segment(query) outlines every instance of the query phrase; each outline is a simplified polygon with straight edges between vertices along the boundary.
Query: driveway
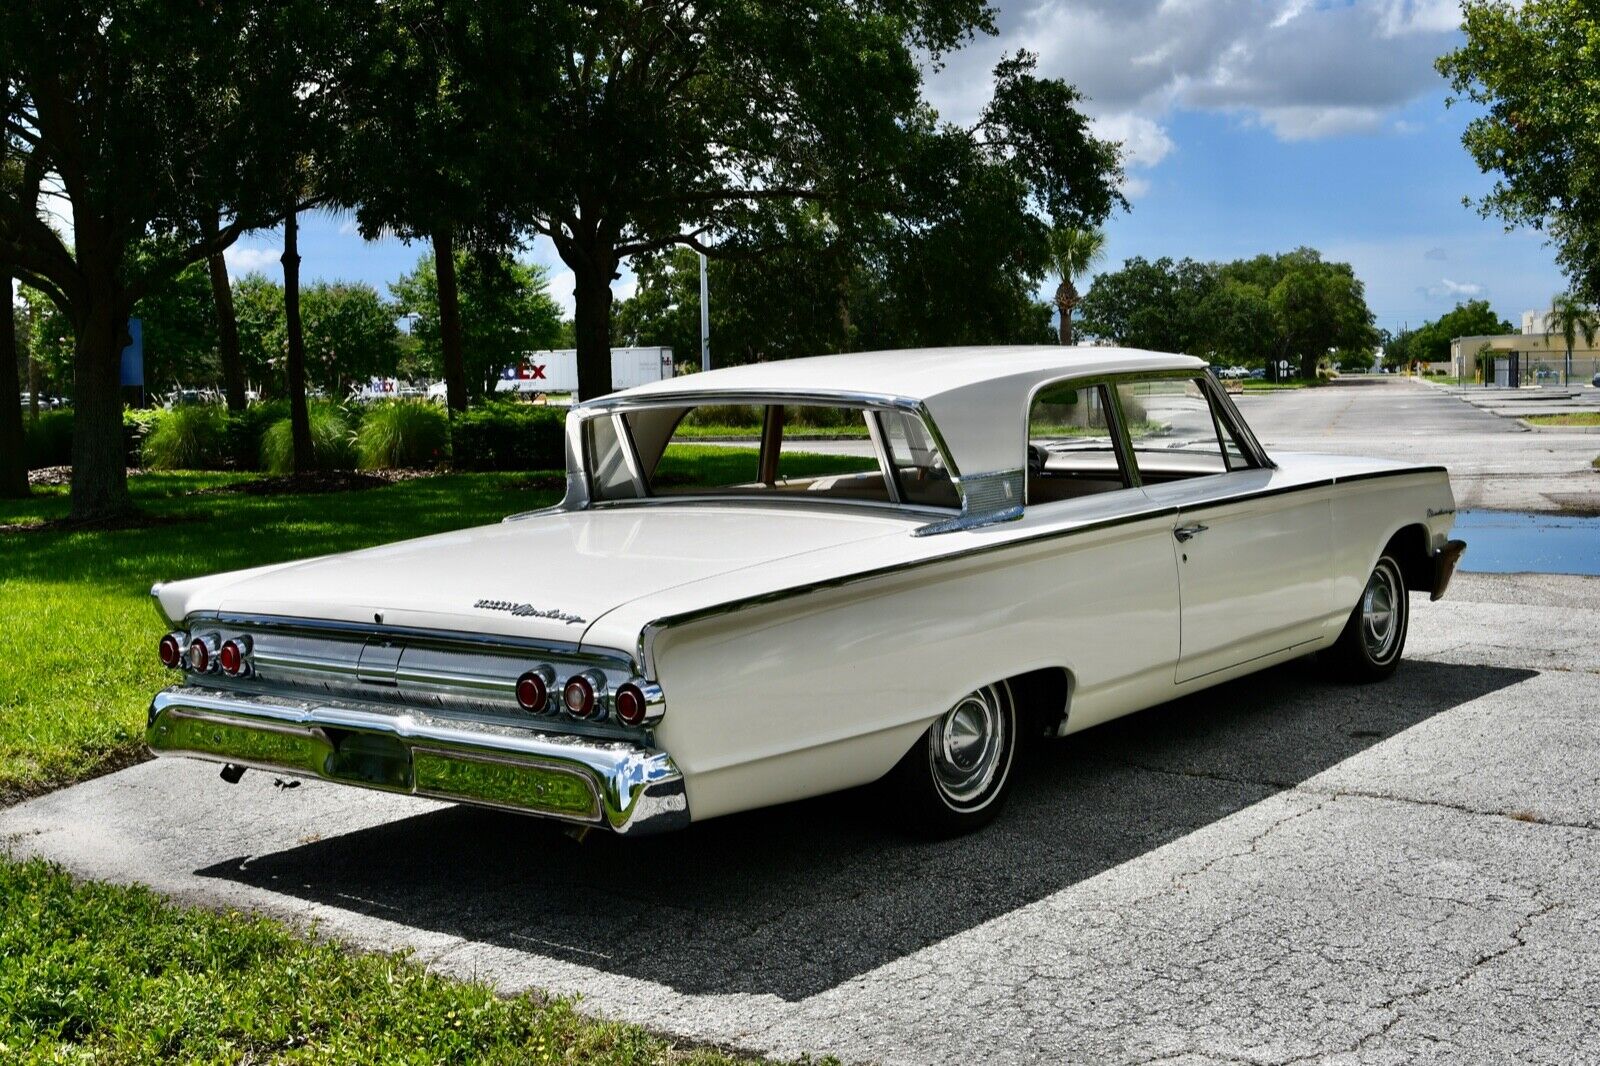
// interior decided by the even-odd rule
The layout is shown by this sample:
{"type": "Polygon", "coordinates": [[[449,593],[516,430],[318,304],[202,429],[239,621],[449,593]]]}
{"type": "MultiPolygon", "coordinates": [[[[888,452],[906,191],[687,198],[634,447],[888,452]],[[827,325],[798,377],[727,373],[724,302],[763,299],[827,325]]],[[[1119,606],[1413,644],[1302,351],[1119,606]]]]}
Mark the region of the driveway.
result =
{"type": "Polygon", "coordinates": [[[287,789],[260,772],[228,787],[209,765],[169,760],[139,766],[0,812],[0,831],[18,852],[49,855],[84,876],[137,881],[212,907],[258,907],[370,948],[411,946],[441,969],[516,989],[532,986],[584,995],[584,1009],[747,1050],[899,1063],[1038,1062],[1600,1062],[1600,584],[1600,579],[1465,574],[1438,605],[1416,598],[1410,659],[1391,682],[1359,688],[1331,683],[1302,661],[1045,746],[1028,765],[1000,822],[974,837],[928,845],[879,826],[871,790],[705,823],[677,836],[629,841],[592,836],[582,844],[532,820],[311,783],[287,789]]]}

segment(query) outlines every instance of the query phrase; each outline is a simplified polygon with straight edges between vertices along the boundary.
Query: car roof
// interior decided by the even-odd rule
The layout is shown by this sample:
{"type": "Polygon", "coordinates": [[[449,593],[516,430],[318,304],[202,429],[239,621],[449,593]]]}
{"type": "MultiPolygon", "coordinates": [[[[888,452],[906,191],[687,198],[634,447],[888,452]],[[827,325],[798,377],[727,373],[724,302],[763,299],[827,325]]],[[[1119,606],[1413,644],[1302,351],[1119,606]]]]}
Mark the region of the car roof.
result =
{"type": "Polygon", "coordinates": [[[579,407],[662,401],[724,393],[734,396],[795,395],[818,399],[891,399],[924,404],[946,442],[958,471],[966,476],[1020,467],[1024,456],[1026,408],[1034,391],[1041,385],[1067,377],[1159,371],[1198,371],[1207,363],[1193,356],[1115,347],[1076,347],[1052,345],[931,348],[839,354],[755,363],[680,376],[631,388],[584,404],[579,407]]]}

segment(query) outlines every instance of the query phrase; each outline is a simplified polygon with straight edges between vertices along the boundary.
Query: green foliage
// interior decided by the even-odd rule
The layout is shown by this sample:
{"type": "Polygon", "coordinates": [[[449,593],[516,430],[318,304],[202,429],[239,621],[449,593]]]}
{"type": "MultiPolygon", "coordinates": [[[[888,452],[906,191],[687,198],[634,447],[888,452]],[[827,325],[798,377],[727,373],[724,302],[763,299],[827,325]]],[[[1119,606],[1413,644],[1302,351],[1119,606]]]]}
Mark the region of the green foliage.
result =
{"type": "MultiPolygon", "coordinates": [[[[0,630],[0,805],[10,797],[68,781],[135,757],[141,751],[145,713],[152,692],[170,682],[151,651],[161,630],[147,598],[151,583],[359,548],[462,527],[492,523],[507,514],[554,503],[560,492],[529,485],[526,478],[494,475],[434,476],[361,492],[310,495],[198,494],[196,490],[218,490],[256,476],[236,473],[144,473],[129,479],[137,504],[161,523],[116,532],[41,532],[0,534],[0,601],[6,605],[7,623],[0,630]],[[49,649],[62,644],[99,649],[83,670],[64,671],[49,649]],[[96,698],[85,700],[86,685],[96,698]]],[[[0,524],[64,517],[69,506],[66,489],[37,488],[27,501],[0,501],[0,524]]]]}
{"type": "Polygon", "coordinates": [[[1600,14],[1591,0],[1532,0],[1515,4],[1499,0],[1468,0],[1463,5],[1464,45],[1438,60],[1438,68],[1450,81],[1454,91],[1483,110],[1466,125],[1462,142],[1483,172],[1497,175],[1494,187],[1477,204],[1483,215],[1500,217],[1509,225],[1527,225],[1547,230],[1555,241],[1560,262],[1579,294],[1600,301],[1600,142],[1594,135],[1600,124],[1600,14]]]}
{"type": "Polygon", "coordinates": [[[267,917],[176,906],[147,888],[74,881],[65,871],[39,860],[0,860],[0,1000],[0,1046],[9,1062],[340,1062],[507,1066],[526,1063],[582,1063],[594,1066],[729,1066],[741,1060],[713,1050],[684,1051],[636,1026],[592,1020],[575,1012],[571,1001],[531,992],[501,997],[486,983],[455,980],[436,973],[404,954],[360,953],[321,937],[299,935],[267,917]]]}
{"type": "Polygon", "coordinates": [[[394,376],[400,355],[395,307],[383,299],[372,286],[361,283],[320,281],[301,289],[301,309],[305,340],[307,382],[338,398],[371,378],[394,376]]]}
{"type": "Polygon", "coordinates": [[[450,444],[450,423],[445,411],[435,404],[419,401],[392,401],[379,404],[366,411],[355,437],[357,464],[363,470],[394,468],[421,468],[435,466],[447,458],[450,444]]]}
{"type": "Polygon", "coordinates": [[[152,422],[141,448],[142,466],[154,470],[215,469],[223,467],[229,459],[227,417],[224,409],[214,405],[189,405],[163,411],[152,422]]]}
{"type": "MultiPolygon", "coordinates": [[[[560,339],[560,308],[548,293],[547,270],[542,265],[519,262],[505,257],[459,253],[456,258],[465,361],[469,390],[474,394],[491,393],[501,371],[514,363],[521,352],[557,347],[560,339]]],[[[409,332],[416,342],[415,364],[430,377],[443,375],[436,267],[432,253],[421,257],[414,270],[389,286],[398,313],[415,315],[409,332]]]]}
{"type": "MultiPolygon", "coordinates": [[[[315,468],[322,470],[344,469],[353,466],[354,452],[350,427],[345,412],[334,404],[310,404],[308,412],[315,468]]],[[[291,420],[286,415],[267,426],[261,436],[260,455],[262,469],[275,474],[293,473],[294,462],[291,420]]]]}
{"type": "Polygon", "coordinates": [[[145,357],[145,381],[147,390],[153,395],[162,395],[174,389],[211,386],[220,383],[220,365],[217,353],[217,330],[215,306],[207,265],[202,261],[188,266],[156,288],[135,305],[133,313],[142,320],[145,357]]]}
{"type": "Polygon", "coordinates": [[[496,471],[565,470],[565,408],[500,402],[485,405],[456,416],[452,426],[452,449],[455,467],[465,470],[496,471]]]}
{"type": "Polygon", "coordinates": [[[1360,282],[1349,264],[1325,261],[1315,249],[1301,248],[1289,253],[1221,263],[1130,258],[1120,270],[1099,275],[1081,304],[1085,331],[1128,346],[1209,356],[1219,362],[1259,365],[1263,360],[1288,359],[1298,364],[1301,377],[1315,378],[1317,366],[1332,349],[1366,352],[1376,347],[1379,337],[1360,282]]]}
{"type": "Polygon", "coordinates": [[[25,432],[24,441],[28,467],[32,469],[71,464],[71,455],[74,412],[67,409],[40,412],[36,419],[25,419],[25,432]]]}
{"type": "Polygon", "coordinates": [[[285,353],[284,322],[284,294],[281,284],[261,273],[252,272],[232,282],[233,299],[243,365],[247,380],[259,383],[264,395],[270,388],[282,389],[282,366],[285,353]]]}
{"type": "Polygon", "coordinates": [[[1474,300],[1461,303],[1438,319],[1426,323],[1414,330],[1402,330],[1388,338],[1384,348],[1384,364],[1392,368],[1403,367],[1416,363],[1441,362],[1449,360],[1452,340],[1463,337],[1500,335],[1515,332],[1514,326],[1494,313],[1487,300],[1474,300]]]}

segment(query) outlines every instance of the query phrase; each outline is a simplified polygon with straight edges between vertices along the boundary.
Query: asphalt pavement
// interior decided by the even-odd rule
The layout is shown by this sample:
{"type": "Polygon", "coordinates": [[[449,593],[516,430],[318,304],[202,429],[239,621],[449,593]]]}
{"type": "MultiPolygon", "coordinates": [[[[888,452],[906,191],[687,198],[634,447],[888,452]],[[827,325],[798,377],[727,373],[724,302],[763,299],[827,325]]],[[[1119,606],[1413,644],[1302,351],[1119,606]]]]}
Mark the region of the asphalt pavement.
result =
{"type": "MultiPolygon", "coordinates": [[[[905,838],[884,824],[872,789],[711,821],[676,835],[629,841],[594,835],[581,843],[535,820],[251,772],[230,787],[212,765],[173,759],[147,763],[0,811],[0,839],[19,854],[45,854],[85,877],[139,882],[204,906],[258,908],[367,948],[410,948],[444,972],[582,996],[581,1009],[748,1051],[891,1063],[1600,1063],[1600,577],[1460,574],[1443,602],[1416,596],[1407,660],[1392,680],[1367,687],[1341,684],[1304,659],[1041,747],[1024,765],[1004,816],[981,834],[934,844],[905,838]]],[[[1269,445],[1438,457],[1463,450],[1469,471],[1546,459],[1485,446],[1537,437],[1423,385],[1383,385],[1244,398],[1243,407],[1269,445]]],[[[1592,494],[1559,453],[1546,476],[1592,494]]]]}

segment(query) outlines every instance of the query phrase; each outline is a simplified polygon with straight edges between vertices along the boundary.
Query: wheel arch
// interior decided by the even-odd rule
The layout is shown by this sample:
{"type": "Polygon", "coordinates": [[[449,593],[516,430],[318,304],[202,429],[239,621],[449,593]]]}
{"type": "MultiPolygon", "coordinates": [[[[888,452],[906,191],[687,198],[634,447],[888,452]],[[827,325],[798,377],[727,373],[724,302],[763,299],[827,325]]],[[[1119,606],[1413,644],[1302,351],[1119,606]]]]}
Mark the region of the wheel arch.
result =
{"type": "Polygon", "coordinates": [[[1431,535],[1427,526],[1419,522],[1405,525],[1392,534],[1378,556],[1388,555],[1396,560],[1400,568],[1405,587],[1409,591],[1432,591],[1434,578],[1430,547],[1431,535]]]}

